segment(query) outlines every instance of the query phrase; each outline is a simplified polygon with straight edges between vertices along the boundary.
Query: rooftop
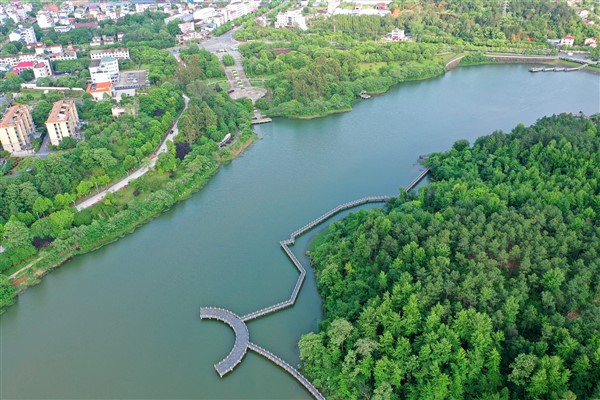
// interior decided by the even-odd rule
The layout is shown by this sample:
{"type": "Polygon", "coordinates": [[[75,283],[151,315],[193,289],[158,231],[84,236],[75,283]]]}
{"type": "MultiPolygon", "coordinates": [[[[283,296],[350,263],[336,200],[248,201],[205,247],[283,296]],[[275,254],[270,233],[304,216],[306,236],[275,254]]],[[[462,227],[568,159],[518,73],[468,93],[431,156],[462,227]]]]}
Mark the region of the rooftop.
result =
{"type": "Polygon", "coordinates": [[[54,123],[66,121],[68,118],[68,112],[69,108],[76,106],[75,105],[73,100],[62,100],[55,103],[47,119],[46,123],[54,123]]]}
{"type": "Polygon", "coordinates": [[[10,107],[0,122],[0,127],[4,128],[12,126],[15,122],[14,120],[16,116],[17,118],[21,116],[25,110],[27,110],[26,106],[22,105],[13,105],[15,106],[10,107]]]}
{"type": "Polygon", "coordinates": [[[110,92],[112,86],[112,82],[103,82],[101,83],[95,83],[97,84],[92,83],[88,84],[86,91],[88,93],[109,92],[110,92]]]}

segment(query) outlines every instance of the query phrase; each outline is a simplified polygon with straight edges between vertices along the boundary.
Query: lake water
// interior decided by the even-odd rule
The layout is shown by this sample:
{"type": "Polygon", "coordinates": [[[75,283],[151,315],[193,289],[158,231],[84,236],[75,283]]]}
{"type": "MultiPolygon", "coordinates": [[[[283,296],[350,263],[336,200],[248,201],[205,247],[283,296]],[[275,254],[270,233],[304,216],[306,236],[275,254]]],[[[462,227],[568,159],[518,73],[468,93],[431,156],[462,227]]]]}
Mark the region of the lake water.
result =
{"type": "MultiPolygon", "coordinates": [[[[0,398],[131,398],[179,398],[276,399],[309,398],[308,393],[290,376],[256,354],[248,353],[242,363],[224,379],[220,379],[212,366],[230,352],[235,336],[224,323],[199,320],[199,306],[223,306],[241,315],[288,298],[298,274],[277,244],[294,230],[338,204],[365,196],[394,194],[418,172],[418,155],[447,150],[458,139],[474,140],[497,129],[509,130],[519,123],[531,124],[541,116],[564,112],[600,113],[598,76],[580,72],[531,74],[524,65],[496,65],[456,69],[436,79],[399,85],[389,93],[357,104],[353,112],[309,121],[280,120],[257,127],[260,138],[244,155],[223,168],[200,193],[128,236],[93,253],[79,256],[44,278],[41,284],[26,291],[0,319],[1,345],[0,398]]],[[[297,342],[301,335],[316,329],[320,316],[320,300],[310,271],[295,306],[249,323],[250,339],[295,365],[299,362],[297,342]]],[[[298,241],[293,251],[308,264],[304,253],[313,231],[298,241]]]]}

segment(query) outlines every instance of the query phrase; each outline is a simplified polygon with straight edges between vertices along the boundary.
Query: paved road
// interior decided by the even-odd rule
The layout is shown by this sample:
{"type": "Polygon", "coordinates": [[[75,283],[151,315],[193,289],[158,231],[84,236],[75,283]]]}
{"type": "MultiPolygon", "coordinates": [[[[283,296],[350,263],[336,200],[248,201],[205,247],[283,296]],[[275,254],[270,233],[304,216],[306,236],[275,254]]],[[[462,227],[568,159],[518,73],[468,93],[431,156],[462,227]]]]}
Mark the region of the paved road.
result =
{"type": "Polygon", "coordinates": [[[50,152],[49,148],[50,142],[49,136],[50,135],[46,134],[41,145],[39,150],[34,155],[42,159],[45,159],[50,152]]]}
{"type": "MultiPolygon", "coordinates": [[[[175,138],[179,133],[177,123],[181,114],[177,119],[176,119],[172,129],[170,130],[154,153],[153,152],[150,158],[150,162],[146,165],[138,169],[119,181],[95,195],[83,201],[76,205],[76,209],[79,211],[89,207],[99,202],[105,197],[107,193],[113,193],[124,188],[132,181],[144,175],[155,166],[159,154],[167,151],[167,142],[169,141],[173,142],[175,138]]],[[[188,97],[184,95],[184,110],[188,108],[189,99],[188,97]]]]}

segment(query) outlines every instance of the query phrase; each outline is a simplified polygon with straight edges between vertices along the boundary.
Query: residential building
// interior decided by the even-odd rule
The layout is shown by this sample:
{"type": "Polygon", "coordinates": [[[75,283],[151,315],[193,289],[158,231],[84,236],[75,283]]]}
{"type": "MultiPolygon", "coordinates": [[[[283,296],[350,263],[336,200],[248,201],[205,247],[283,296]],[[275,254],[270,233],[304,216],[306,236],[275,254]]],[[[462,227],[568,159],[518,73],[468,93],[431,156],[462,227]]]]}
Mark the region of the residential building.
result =
{"type": "Polygon", "coordinates": [[[560,43],[558,43],[562,46],[566,46],[569,47],[574,45],[574,37],[570,35],[568,35],[562,37],[560,43]]]}
{"type": "Polygon", "coordinates": [[[196,9],[193,13],[193,20],[196,22],[206,22],[210,20],[214,15],[215,17],[216,12],[215,8],[211,7],[205,7],[207,8],[196,9]]]}
{"type": "Polygon", "coordinates": [[[103,35],[102,38],[103,45],[114,45],[116,41],[116,38],[113,36],[103,35]]]}
{"type": "Polygon", "coordinates": [[[185,34],[196,31],[195,30],[195,26],[194,22],[185,22],[177,25],[182,33],[183,34],[185,34]]]}
{"type": "Polygon", "coordinates": [[[77,55],[75,51],[73,50],[67,50],[60,53],[56,53],[49,56],[52,61],[73,60],[77,59],[77,55]]]}
{"type": "Polygon", "coordinates": [[[5,150],[12,154],[24,151],[29,149],[31,145],[31,138],[35,128],[29,109],[23,105],[15,105],[8,110],[0,122],[0,142],[5,150]]]}
{"type": "Polygon", "coordinates": [[[37,22],[40,28],[43,29],[48,29],[52,28],[55,24],[55,19],[51,12],[49,11],[39,11],[36,16],[37,22]]]}
{"type": "Polygon", "coordinates": [[[34,65],[36,64],[35,61],[22,61],[13,67],[12,72],[19,74],[24,70],[33,69],[34,65]]]}
{"type": "Polygon", "coordinates": [[[292,28],[297,27],[303,30],[307,30],[306,19],[302,14],[302,10],[291,10],[277,14],[277,18],[275,22],[275,28],[283,28],[281,27],[292,28]]]}
{"type": "Polygon", "coordinates": [[[225,16],[226,22],[239,18],[243,16],[251,13],[257,10],[260,4],[260,1],[251,0],[249,1],[238,1],[234,0],[231,3],[224,7],[223,12],[225,16]]]}
{"type": "Polygon", "coordinates": [[[94,101],[99,101],[107,99],[107,94],[109,98],[114,96],[114,88],[112,82],[103,82],[101,83],[89,83],[87,87],[86,92],[92,95],[94,101]]]}
{"type": "Polygon", "coordinates": [[[406,37],[405,35],[405,31],[397,28],[390,32],[385,39],[391,41],[404,41],[406,37]]]}
{"type": "Polygon", "coordinates": [[[117,105],[113,105],[111,109],[111,114],[112,112],[113,117],[118,118],[123,115],[125,114],[125,108],[122,106],[117,105]]]}
{"type": "Polygon", "coordinates": [[[52,145],[58,146],[65,137],[77,137],[76,131],[79,125],[79,119],[74,100],[62,100],[55,103],[50,113],[46,122],[47,131],[52,145]]]}
{"type": "Polygon", "coordinates": [[[107,57],[113,57],[117,59],[130,59],[129,49],[123,48],[121,49],[117,49],[95,50],[90,50],[90,59],[95,60],[101,59],[107,57]]]}
{"type": "Polygon", "coordinates": [[[89,68],[92,83],[112,82],[114,83],[118,81],[119,77],[119,71],[118,60],[113,57],[105,57],[99,60],[97,59],[91,61],[89,68]]]}
{"type": "Polygon", "coordinates": [[[21,41],[26,44],[36,43],[37,41],[33,27],[29,27],[25,28],[20,25],[18,29],[9,34],[9,41],[21,41]]]}
{"type": "Polygon", "coordinates": [[[594,37],[589,37],[591,38],[586,38],[584,42],[584,45],[587,46],[594,48],[597,47],[597,39],[594,37]]]}
{"type": "Polygon", "coordinates": [[[52,76],[52,72],[49,61],[47,60],[39,60],[33,67],[34,77],[35,75],[36,80],[40,78],[51,76],[52,76]]]}
{"type": "Polygon", "coordinates": [[[90,44],[91,47],[100,46],[102,45],[102,41],[101,37],[97,36],[94,36],[91,41],[90,44]]]}
{"type": "Polygon", "coordinates": [[[55,32],[60,33],[65,33],[69,31],[73,28],[72,25],[58,25],[53,28],[55,32]]]}

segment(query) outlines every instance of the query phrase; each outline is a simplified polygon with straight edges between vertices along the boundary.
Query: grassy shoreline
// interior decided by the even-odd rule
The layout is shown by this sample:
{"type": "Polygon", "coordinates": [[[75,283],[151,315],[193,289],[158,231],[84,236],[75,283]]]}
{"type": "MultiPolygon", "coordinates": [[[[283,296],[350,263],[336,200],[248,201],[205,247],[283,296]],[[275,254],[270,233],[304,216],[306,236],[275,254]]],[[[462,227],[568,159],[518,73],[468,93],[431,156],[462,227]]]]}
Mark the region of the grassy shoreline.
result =
{"type": "MultiPolygon", "coordinates": [[[[62,251],[47,250],[34,261],[27,261],[33,265],[12,280],[12,284],[17,290],[13,302],[0,310],[0,314],[8,307],[16,302],[18,295],[22,293],[28,288],[41,283],[41,278],[53,270],[59,267],[74,257],[95,251],[106,245],[112,243],[129,234],[163,214],[177,204],[188,199],[195,193],[201,190],[219,170],[221,166],[226,164],[245,152],[257,138],[255,132],[253,135],[241,136],[238,142],[228,149],[228,157],[223,158],[219,155],[215,155],[215,165],[207,171],[195,174],[194,178],[173,204],[162,208],[155,212],[144,215],[125,226],[110,233],[96,241],[86,244],[80,243],[76,246],[62,251]]],[[[19,266],[16,271],[24,267],[19,266]]]]}

